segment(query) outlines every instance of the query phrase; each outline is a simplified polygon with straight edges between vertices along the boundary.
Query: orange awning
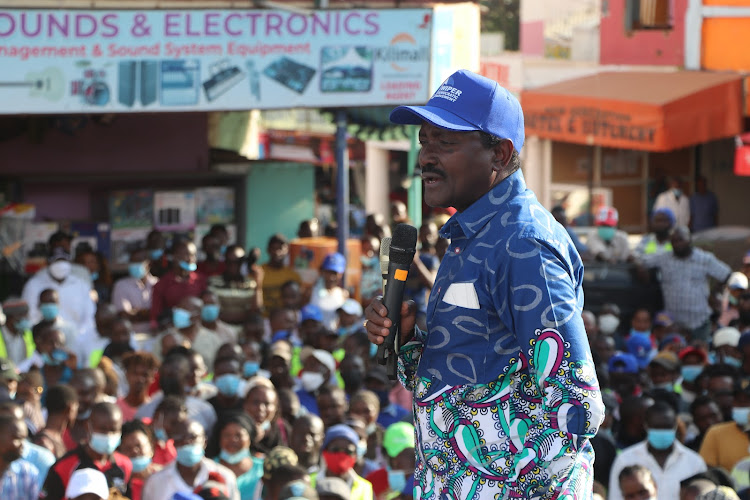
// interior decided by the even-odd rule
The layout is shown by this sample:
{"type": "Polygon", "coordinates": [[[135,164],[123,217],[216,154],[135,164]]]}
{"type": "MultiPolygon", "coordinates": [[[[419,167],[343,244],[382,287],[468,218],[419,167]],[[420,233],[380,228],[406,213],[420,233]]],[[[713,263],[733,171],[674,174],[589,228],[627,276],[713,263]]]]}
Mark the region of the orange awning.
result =
{"type": "Polygon", "coordinates": [[[573,143],[628,149],[664,152],[712,140],[734,136],[742,132],[743,114],[743,101],[742,78],[736,74],[685,71],[665,72],[606,72],[553,84],[522,92],[521,101],[524,112],[526,135],[573,143]]]}

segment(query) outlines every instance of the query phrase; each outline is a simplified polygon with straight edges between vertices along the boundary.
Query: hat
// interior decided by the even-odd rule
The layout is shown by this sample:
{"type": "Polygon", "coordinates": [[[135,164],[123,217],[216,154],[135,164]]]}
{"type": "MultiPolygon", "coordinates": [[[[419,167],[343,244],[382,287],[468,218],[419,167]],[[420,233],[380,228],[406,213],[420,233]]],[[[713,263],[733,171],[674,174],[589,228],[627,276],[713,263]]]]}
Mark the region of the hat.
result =
{"type": "Polygon", "coordinates": [[[335,373],[336,365],[335,360],[331,354],[327,351],[320,349],[309,349],[311,350],[300,351],[300,361],[304,364],[305,359],[311,355],[328,369],[331,374],[335,373]]]}
{"type": "Polygon", "coordinates": [[[727,287],[731,290],[738,290],[736,289],[744,290],[748,290],[748,280],[747,276],[743,273],[739,272],[732,272],[729,277],[727,281],[727,287]]]}
{"type": "Polygon", "coordinates": [[[307,320],[314,320],[319,322],[323,322],[323,317],[322,312],[319,306],[312,304],[308,304],[301,308],[300,315],[300,323],[301,323],[307,320]]]}
{"type": "Polygon", "coordinates": [[[360,441],[360,439],[356,432],[350,427],[344,424],[338,424],[329,428],[325,434],[325,437],[323,442],[322,449],[325,449],[332,440],[339,438],[343,438],[349,441],[356,446],[360,441]]]}
{"type": "Polygon", "coordinates": [[[652,214],[652,217],[661,214],[665,215],[670,221],[670,226],[674,226],[676,222],[676,217],[674,213],[670,208],[666,207],[660,207],[662,208],[655,209],[652,214]]]}
{"type": "Polygon", "coordinates": [[[627,373],[636,374],[639,370],[639,364],[637,359],[634,355],[627,353],[617,352],[608,360],[608,369],[610,373],[627,373]]]}
{"type": "Polygon", "coordinates": [[[290,341],[291,335],[292,335],[292,331],[288,330],[280,330],[275,333],[274,334],[271,340],[271,344],[275,343],[279,341],[290,341]]]}
{"type": "Polygon", "coordinates": [[[646,367],[653,356],[653,349],[650,338],[639,335],[631,335],[626,341],[626,346],[628,353],[629,353],[636,357],[640,369],[642,369],[646,367]]]}
{"type": "Polygon", "coordinates": [[[344,273],[346,266],[346,258],[340,253],[337,252],[326,255],[321,265],[321,270],[325,270],[332,271],[339,273],[344,273]]]}
{"type": "Polygon", "coordinates": [[[698,355],[701,359],[701,363],[708,363],[708,356],[705,350],[694,346],[690,346],[683,349],[679,352],[679,358],[682,362],[686,356],[693,354],[698,355]]]}
{"type": "Polygon", "coordinates": [[[342,500],[349,500],[351,493],[351,489],[343,479],[336,477],[319,477],[316,482],[316,489],[319,496],[325,495],[332,496],[337,496],[342,500]]]}
{"type": "Polygon", "coordinates": [[[717,348],[721,346],[728,345],[734,347],[738,346],[741,334],[737,328],[733,327],[723,327],[716,330],[713,335],[712,343],[714,348],[717,348]]]}
{"type": "Polygon", "coordinates": [[[670,326],[674,324],[674,320],[672,316],[669,312],[665,311],[660,311],[655,314],[653,322],[655,326],[666,327],[670,326]]]}
{"type": "Polygon", "coordinates": [[[617,225],[619,220],[619,214],[616,208],[610,207],[602,207],[597,213],[595,219],[595,226],[610,226],[612,227],[617,225]]]}
{"type": "Polygon", "coordinates": [[[440,128],[456,131],[482,131],[497,137],[511,140],[516,151],[520,152],[525,140],[524,118],[520,103],[510,92],[495,81],[466,70],[459,70],[448,77],[433,95],[425,106],[399,106],[390,113],[390,121],[397,124],[405,124],[420,125],[424,120],[440,128]]]}
{"type": "Polygon", "coordinates": [[[370,379],[374,379],[385,384],[390,387],[390,380],[388,377],[387,372],[384,366],[376,364],[370,367],[365,374],[364,380],[370,379]]]}
{"type": "Polygon", "coordinates": [[[202,484],[194,489],[194,493],[200,498],[204,500],[229,500],[229,493],[225,479],[219,472],[210,472],[207,480],[202,484]]]}
{"type": "Polygon", "coordinates": [[[664,349],[671,344],[676,344],[678,348],[678,351],[687,345],[685,338],[681,335],[676,333],[672,333],[666,336],[659,342],[658,348],[660,351],[664,349]]]}
{"type": "Polygon", "coordinates": [[[70,478],[65,493],[65,497],[72,500],[87,493],[91,493],[97,496],[103,500],[109,499],[109,489],[106,477],[103,473],[96,469],[88,468],[75,470],[70,478]]]}
{"type": "Polygon", "coordinates": [[[283,466],[296,466],[299,462],[298,456],[296,454],[292,449],[284,446],[277,446],[272,448],[263,461],[264,479],[270,479],[272,472],[277,469],[283,466]]]}
{"type": "Polygon", "coordinates": [[[357,300],[349,298],[345,300],[344,304],[337,311],[342,311],[350,315],[359,317],[363,315],[363,310],[361,304],[357,300]]]}
{"type": "Polygon", "coordinates": [[[319,496],[315,489],[305,482],[301,480],[296,480],[287,484],[281,491],[279,495],[279,500],[318,500],[319,496]]]}
{"type": "Polygon", "coordinates": [[[733,488],[726,486],[718,486],[716,489],[703,493],[698,496],[696,500],[740,500],[740,498],[733,488]]]}
{"type": "Polygon", "coordinates": [[[60,260],[64,260],[69,261],[71,260],[71,255],[62,248],[60,247],[55,247],[52,251],[48,259],[50,263],[60,260]]]}
{"type": "Polygon", "coordinates": [[[20,378],[17,372],[16,367],[12,360],[5,358],[0,358],[0,379],[7,380],[14,380],[18,381],[20,378]]]}
{"type": "Polygon", "coordinates": [[[674,352],[668,351],[662,351],[657,354],[650,362],[649,364],[657,365],[661,366],[667,370],[672,371],[677,371],[680,367],[680,361],[678,357],[674,352]]]}
{"type": "Polygon", "coordinates": [[[270,360],[271,357],[277,356],[287,361],[291,361],[292,357],[292,349],[290,343],[284,340],[280,340],[273,343],[270,347],[268,355],[270,360]]]}
{"type": "Polygon", "coordinates": [[[29,307],[27,302],[20,298],[16,297],[12,297],[5,300],[2,304],[2,308],[3,312],[7,315],[14,316],[23,316],[29,313],[29,307]]]}
{"type": "Polygon", "coordinates": [[[383,445],[389,457],[394,458],[400,454],[403,450],[415,447],[414,425],[406,422],[396,422],[388,427],[385,432],[383,438],[383,445]]]}

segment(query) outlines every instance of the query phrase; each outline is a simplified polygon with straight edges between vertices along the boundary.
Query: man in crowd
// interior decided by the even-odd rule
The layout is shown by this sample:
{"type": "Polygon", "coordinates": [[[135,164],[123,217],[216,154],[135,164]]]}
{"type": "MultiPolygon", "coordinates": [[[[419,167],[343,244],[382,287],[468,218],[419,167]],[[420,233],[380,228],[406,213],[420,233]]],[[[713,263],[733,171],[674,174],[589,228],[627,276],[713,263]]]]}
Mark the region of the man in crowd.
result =
{"type": "Polygon", "coordinates": [[[240,272],[245,259],[245,250],[239,245],[230,245],[227,249],[225,259],[225,269],[222,274],[209,277],[207,286],[217,296],[220,308],[220,319],[234,325],[241,325],[246,318],[248,310],[257,311],[262,307],[263,302],[262,287],[263,271],[257,266],[251,266],[251,270],[257,271],[254,280],[240,272]]]}
{"type": "Polygon", "coordinates": [[[0,358],[9,359],[17,365],[33,355],[35,348],[31,329],[32,327],[29,317],[29,308],[26,302],[17,298],[8,298],[2,304],[2,308],[0,311],[0,320],[4,315],[4,321],[0,321],[0,358]]]}
{"type": "Polygon", "coordinates": [[[591,235],[588,240],[587,244],[590,256],[600,261],[611,263],[623,263],[629,261],[631,258],[630,246],[625,232],[617,229],[619,221],[619,214],[616,208],[610,207],[602,207],[597,213],[594,221],[597,229],[596,233],[591,235]]]}
{"type": "Polygon", "coordinates": [[[290,446],[299,458],[299,465],[303,467],[309,474],[317,473],[320,469],[320,453],[324,436],[324,425],[322,420],[318,416],[311,414],[307,414],[298,417],[294,422],[290,442],[290,446]]]}
{"type": "Polygon", "coordinates": [[[657,493],[657,486],[649,469],[641,465],[632,465],[621,469],[618,480],[621,496],[624,500],[655,500],[658,498],[657,493]]]}
{"type": "Polygon", "coordinates": [[[721,467],[730,472],[740,460],[748,456],[750,447],[750,439],[747,433],[750,428],[748,417],[750,413],[750,379],[744,378],[736,381],[735,386],[733,404],[731,412],[732,421],[714,425],[708,429],[700,447],[700,453],[708,467],[721,467]]]}
{"type": "Polygon", "coordinates": [[[21,458],[23,448],[28,432],[23,422],[9,415],[1,415],[0,420],[0,497],[4,500],[36,500],[39,492],[39,471],[32,464],[21,458]]]}
{"type": "Polygon", "coordinates": [[[172,309],[172,328],[166,331],[158,340],[155,350],[157,355],[163,355],[175,346],[189,346],[203,357],[203,362],[209,366],[213,366],[216,352],[224,341],[213,332],[204,327],[201,322],[203,303],[197,296],[184,296],[172,309]]]}
{"type": "Polygon", "coordinates": [[[680,186],[680,180],[676,177],[668,177],[666,180],[668,189],[657,196],[653,207],[655,211],[661,208],[669,208],[675,216],[676,220],[676,225],[688,227],[690,222],[690,207],[688,198],[684,193],[680,186]]]}
{"type": "Polygon", "coordinates": [[[301,284],[301,279],[299,275],[286,261],[289,254],[289,246],[287,238],[281,234],[275,234],[268,240],[267,251],[269,259],[267,263],[262,265],[263,273],[263,281],[262,285],[263,297],[263,302],[267,311],[277,308],[282,307],[281,294],[281,286],[288,281],[294,281],[301,284]]]}
{"type": "MultiPolygon", "coordinates": [[[[213,276],[220,275],[225,271],[225,264],[223,260],[222,243],[217,237],[208,233],[202,239],[202,250],[206,258],[197,264],[197,272],[201,274],[206,278],[213,276]]],[[[226,246],[223,250],[226,251],[226,246]]]]}
{"type": "Polygon", "coordinates": [[[635,249],[635,254],[639,256],[672,251],[670,235],[676,221],[674,213],[668,208],[664,207],[656,210],[651,214],[650,225],[651,233],[644,235],[635,249]]]}
{"type": "Polygon", "coordinates": [[[54,326],[60,330],[65,336],[66,342],[66,346],[70,351],[78,353],[80,337],[90,332],[82,332],[73,324],[65,320],[60,313],[60,301],[59,294],[56,289],[49,288],[41,291],[39,298],[39,308],[42,321],[50,321],[54,322],[54,326]]]}
{"type": "Polygon", "coordinates": [[[691,219],[690,220],[692,232],[696,232],[712,228],[718,225],[718,217],[719,209],[718,200],[715,194],[707,189],[707,179],[703,176],[699,176],[696,180],[696,191],[690,198],[689,202],[691,219]]]}
{"type": "Polygon", "coordinates": [[[112,295],[112,302],[119,313],[127,316],[131,321],[136,332],[145,333],[150,331],[149,324],[152,302],[153,287],[159,280],[150,273],[150,262],[145,249],[136,249],[130,253],[128,268],[128,276],[120,279],[115,283],[112,295]]]}
{"type": "Polygon", "coordinates": [[[152,294],[152,303],[150,319],[153,329],[157,326],[164,311],[176,307],[184,297],[198,297],[206,285],[205,277],[197,273],[196,248],[194,244],[190,242],[180,241],[173,246],[173,258],[171,270],[161,277],[154,287],[152,294]]]}

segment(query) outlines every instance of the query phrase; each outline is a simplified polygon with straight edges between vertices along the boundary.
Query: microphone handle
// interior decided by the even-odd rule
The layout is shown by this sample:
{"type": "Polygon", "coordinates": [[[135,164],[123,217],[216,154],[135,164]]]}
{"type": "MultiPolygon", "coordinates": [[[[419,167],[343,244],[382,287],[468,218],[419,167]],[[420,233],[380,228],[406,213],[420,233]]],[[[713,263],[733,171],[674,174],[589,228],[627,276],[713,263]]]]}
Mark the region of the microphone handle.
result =
{"type": "Polygon", "coordinates": [[[396,377],[396,355],[398,351],[398,336],[400,328],[401,314],[401,307],[403,300],[406,280],[410,266],[408,265],[399,265],[390,260],[389,265],[388,282],[383,299],[383,302],[387,310],[387,317],[391,320],[392,324],[389,330],[389,334],[383,343],[378,346],[377,357],[378,364],[387,365],[388,376],[393,381],[396,377]]]}

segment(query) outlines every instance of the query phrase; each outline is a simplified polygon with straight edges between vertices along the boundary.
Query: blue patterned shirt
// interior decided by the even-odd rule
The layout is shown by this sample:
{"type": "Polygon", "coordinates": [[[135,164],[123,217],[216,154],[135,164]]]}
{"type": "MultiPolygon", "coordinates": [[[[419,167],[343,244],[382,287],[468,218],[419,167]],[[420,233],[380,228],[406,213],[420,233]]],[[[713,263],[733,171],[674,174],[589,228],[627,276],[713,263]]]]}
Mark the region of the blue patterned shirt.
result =
{"type": "Polygon", "coordinates": [[[12,462],[8,468],[0,479],[0,499],[5,500],[38,500],[39,490],[38,470],[30,463],[23,459],[19,459],[12,462]]]}
{"type": "Polygon", "coordinates": [[[583,301],[581,260],[564,228],[538,202],[518,170],[465,210],[451,217],[440,233],[452,241],[440,266],[427,309],[427,332],[416,330],[414,339],[401,348],[399,364],[401,382],[414,393],[414,414],[417,439],[417,461],[415,499],[589,499],[592,494],[594,453],[588,439],[594,436],[605,413],[581,316],[583,301]]]}

